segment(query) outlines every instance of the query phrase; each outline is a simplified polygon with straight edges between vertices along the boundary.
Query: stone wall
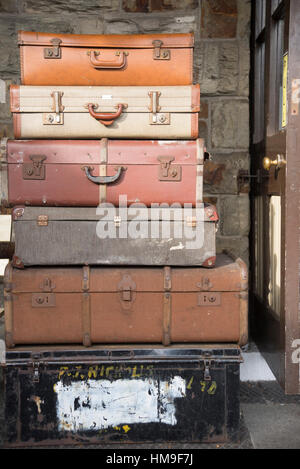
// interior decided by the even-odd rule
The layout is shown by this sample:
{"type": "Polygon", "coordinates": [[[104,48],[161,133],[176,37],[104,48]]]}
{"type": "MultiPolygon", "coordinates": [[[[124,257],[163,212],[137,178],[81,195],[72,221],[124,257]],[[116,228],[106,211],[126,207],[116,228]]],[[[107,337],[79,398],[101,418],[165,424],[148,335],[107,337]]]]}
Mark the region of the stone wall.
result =
{"type": "Polygon", "coordinates": [[[205,173],[205,191],[206,199],[216,204],[219,211],[220,221],[217,242],[217,250],[228,249],[248,262],[249,206],[249,198],[246,188],[239,194],[237,190],[237,174],[240,169],[249,169],[249,85],[250,49],[249,51],[251,0],[48,0],[0,0],[0,77],[3,81],[0,90],[0,135],[13,136],[7,89],[11,83],[19,83],[19,57],[17,43],[17,33],[19,29],[50,32],[114,34],[194,32],[196,41],[194,55],[194,83],[200,83],[202,100],[200,118],[200,136],[206,140],[207,148],[212,155],[212,161],[207,163],[205,173]]]}

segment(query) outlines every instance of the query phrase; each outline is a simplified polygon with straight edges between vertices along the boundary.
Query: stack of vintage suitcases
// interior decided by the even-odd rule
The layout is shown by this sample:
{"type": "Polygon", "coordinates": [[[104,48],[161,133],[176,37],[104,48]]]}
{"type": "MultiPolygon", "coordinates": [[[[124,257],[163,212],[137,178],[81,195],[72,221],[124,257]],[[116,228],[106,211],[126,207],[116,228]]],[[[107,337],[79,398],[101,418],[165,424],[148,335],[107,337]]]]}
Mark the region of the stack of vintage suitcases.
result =
{"type": "Polygon", "coordinates": [[[200,85],[193,85],[193,55],[194,39],[192,34],[130,35],[78,35],[19,32],[22,85],[12,85],[10,93],[15,140],[1,141],[2,182],[3,168],[7,168],[7,185],[2,185],[2,201],[11,207],[15,242],[15,254],[5,273],[5,335],[8,367],[17,382],[23,373],[28,377],[19,396],[12,378],[7,374],[8,441],[16,443],[63,440],[98,441],[109,437],[130,441],[188,439],[198,441],[225,439],[236,427],[238,420],[238,368],[240,360],[239,346],[247,343],[247,268],[243,262],[223,254],[216,257],[216,233],[218,218],[216,208],[203,202],[203,169],[207,155],[204,141],[198,137],[198,115],[200,108],[200,85]],[[116,382],[127,383],[126,394],[132,381],[144,404],[142,412],[129,401],[121,412],[104,400],[103,378],[106,384],[106,394],[113,394],[117,400],[116,382]],[[189,390],[199,394],[199,400],[208,399],[205,416],[200,412],[191,432],[184,419],[198,411],[189,400],[189,390]],[[168,383],[168,393],[160,388],[156,402],[155,417],[146,409],[151,383],[168,383]],[[17,398],[23,411],[21,427],[17,424],[20,417],[13,412],[17,398]],[[63,405],[67,388],[70,402],[77,397],[77,406],[63,405]],[[186,398],[187,405],[176,409],[174,398],[186,398]],[[80,378],[89,388],[74,390],[80,378]],[[92,422],[85,411],[92,399],[92,422]],[[100,401],[107,408],[110,414],[100,414],[100,401]],[[89,394],[92,380],[95,394],[89,394]],[[175,410],[166,418],[174,402],[175,410]],[[143,392],[145,381],[148,385],[147,394],[143,392]],[[231,401],[231,414],[225,409],[231,401]],[[175,387],[176,376],[181,384],[175,387]]]}

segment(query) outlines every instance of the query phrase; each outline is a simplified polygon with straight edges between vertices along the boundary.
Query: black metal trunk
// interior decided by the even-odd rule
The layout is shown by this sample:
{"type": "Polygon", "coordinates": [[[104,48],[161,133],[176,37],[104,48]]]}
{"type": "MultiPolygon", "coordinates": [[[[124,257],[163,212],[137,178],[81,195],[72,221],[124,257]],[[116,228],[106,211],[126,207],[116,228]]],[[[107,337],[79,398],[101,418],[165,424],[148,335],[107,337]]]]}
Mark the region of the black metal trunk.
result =
{"type": "Polygon", "coordinates": [[[225,442],[237,440],[239,425],[239,368],[241,360],[240,347],[229,345],[225,347],[220,345],[196,347],[191,345],[187,347],[143,347],[69,348],[59,347],[47,348],[29,347],[7,352],[4,371],[5,383],[6,447],[60,445],[161,442],[225,442]]]}

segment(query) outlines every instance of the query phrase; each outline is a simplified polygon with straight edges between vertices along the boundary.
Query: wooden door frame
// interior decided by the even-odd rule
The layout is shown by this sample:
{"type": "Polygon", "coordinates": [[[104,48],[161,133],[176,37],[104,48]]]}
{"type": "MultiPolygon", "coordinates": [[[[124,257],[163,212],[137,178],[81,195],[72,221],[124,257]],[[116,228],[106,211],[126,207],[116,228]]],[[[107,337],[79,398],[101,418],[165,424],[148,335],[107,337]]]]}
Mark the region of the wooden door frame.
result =
{"type": "MultiPolygon", "coordinates": [[[[280,171],[285,171],[285,183],[282,189],[282,210],[281,289],[281,312],[279,320],[260,302],[254,292],[254,272],[251,270],[250,295],[250,331],[252,336],[286,394],[300,394],[299,373],[299,363],[293,361],[295,349],[294,344],[300,339],[299,276],[300,254],[300,110],[299,104],[295,104],[295,90],[294,79],[300,79],[300,0],[286,0],[286,43],[288,47],[288,82],[287,89],[288,111],[288,124],[284,132],[286,140],[286,168],[280,171]]],[[[255,145],[251,144],[252,175],[257,172],[257,159],[268,155],[263,155],[265,148],[263,141],[255,145]]],[[[269,90],[268,84],[270,65],[270,48],[268,42],[270,23],[270,15],[266,17],[266,45],[265,78],[267,85],[265,89],[269,90]]],[[[251,207],[252,227],[255,219],[253,203],[253,198],[258,191],[257,181],[252,184],[251,207]]],[[[252,232],[250,239],[251,258],[254,254],[254,237],[252,232]]],[[[269,93],[265,93],[265,109],[268,110],[269,93]]],[[[265,130],[268,125],[270,116],[265,111],[265,130]]],[[[252,115],[254,118],[253,107],[254,80],[252,80],[252,115]]],[[[252,34],[252,50],[253,52],[256,38],[252,34]]],[[[254,6],[252,25],[253,32],[255,17],[255,6],[254,6]]],[[[268,192],[272,192],[272,188],[265,182],[268,192]]],[[[300,98],[300,84],[297,90],[300,98]]],[[[274,150],[276,147],[276,136],[274,142],[274,150]]],[[[267,0],[269,7],[272,0],[267,0]]],[[[252,53],[252,68],[254,63],[252,53]]]]}

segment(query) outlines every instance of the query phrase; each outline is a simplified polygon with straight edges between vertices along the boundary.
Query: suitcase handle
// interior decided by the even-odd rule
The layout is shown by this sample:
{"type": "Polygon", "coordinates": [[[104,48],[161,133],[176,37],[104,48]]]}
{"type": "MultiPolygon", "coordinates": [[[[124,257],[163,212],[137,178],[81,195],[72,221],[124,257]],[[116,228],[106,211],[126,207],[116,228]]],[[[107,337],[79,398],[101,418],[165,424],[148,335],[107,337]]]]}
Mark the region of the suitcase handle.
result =
{"type": "Polygon", "coordinates": [[[96,119],[100,121],[103,125],[107,126],[111,125],[114,121],[116,119],[120,116],[124,108],[128,106],[125,104],[119,104],[117,105],[118,109],[116,113],[98,113],[93,110],[98,106],[92,103],[87,103],[87,107],[91,116],[96,119]]]}
{"type": "Polygon", "coordinates": [[[117,168],[116,167],[117,173],[113,176],[100,176],[96,177],[91,175],[92,168],[88,166],[84,166],[82,169],[84,170],[86,175],[89,180],[96,184],[107,184],[115,182],[120,177],[122,172],[125,168],[121,166],[117,168]]]}
{"type": "Polygon", "coordinates": [[[111,61],[107,60],[98,60],[97,58],[100,54],[99,52],[92,50],[87,53],[88,54],[90,58],[90,62],[93,67],[97,69],[121,69],[125,67],[126,65],[126,57],[129,53],[122,51],[123,52],[118,51],[115,53],[116,57],[116,59],[111,61]]]}

